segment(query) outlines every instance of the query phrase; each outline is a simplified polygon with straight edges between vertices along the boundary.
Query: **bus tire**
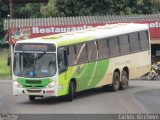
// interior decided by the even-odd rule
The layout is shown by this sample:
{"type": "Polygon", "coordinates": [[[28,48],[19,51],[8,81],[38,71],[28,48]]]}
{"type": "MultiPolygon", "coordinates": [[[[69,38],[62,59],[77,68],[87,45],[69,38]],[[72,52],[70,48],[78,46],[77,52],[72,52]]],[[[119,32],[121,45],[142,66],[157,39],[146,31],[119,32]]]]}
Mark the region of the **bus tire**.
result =
{"type": "Polygon", "coordinates": [[[29,95],[29,100],[31,101],[35,101],[35,96],[29,95]]]}
{"type": "Polygon", "coordinates": [[[76,90],[75,85],[75,84],[72,80],[69,85],[69,88],[67,98],[68,101],[73,101],[75,94],[75,88],[76,90]]]}
{"type": "Polygon", "coordinates": [[[112,87],[112,91],[116,92],[117,91],[119,90],[120,82],[120,76],[118,72],[114,72],[113,76],[112,87]]]}
{"type": "Polygon", "coordinates": [[[122,75],[120,85],[120,89],[123,90],[128,86],[128,75],[126,71],[122,71],[122,75]]]}

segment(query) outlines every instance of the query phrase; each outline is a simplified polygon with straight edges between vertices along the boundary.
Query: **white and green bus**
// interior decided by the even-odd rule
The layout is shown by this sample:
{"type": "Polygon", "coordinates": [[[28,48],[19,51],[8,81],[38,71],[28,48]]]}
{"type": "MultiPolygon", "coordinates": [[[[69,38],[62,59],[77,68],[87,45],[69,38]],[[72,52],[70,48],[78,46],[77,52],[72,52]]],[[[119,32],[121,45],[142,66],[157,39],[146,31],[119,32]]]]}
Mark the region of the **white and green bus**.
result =
{"type": "Polygon", "coordinates": [[[110,24],[93,28],[88,29],[84,31],[78,31],[74,32],[57,34],[43,37],[26,40],[18,41],[15,46],[14,51],[14,55],[12,71],[13,79],[13,95],[29,95],[29,100],[33,101],[36,97],[53,96],[61,96],[66,95],[68,100],[72,101],[76,92],[98,87],[102,87],[108,85],[112,87],[113,91],[116,91],[120,89],[125,89],[128,85],[128,80],[131,79],[137,78],[145,74],[149,71],[151,62],[150,39],[148,29],[148,25],[143,24],[125,23],[121,23],[117,24],[110,24]]]}

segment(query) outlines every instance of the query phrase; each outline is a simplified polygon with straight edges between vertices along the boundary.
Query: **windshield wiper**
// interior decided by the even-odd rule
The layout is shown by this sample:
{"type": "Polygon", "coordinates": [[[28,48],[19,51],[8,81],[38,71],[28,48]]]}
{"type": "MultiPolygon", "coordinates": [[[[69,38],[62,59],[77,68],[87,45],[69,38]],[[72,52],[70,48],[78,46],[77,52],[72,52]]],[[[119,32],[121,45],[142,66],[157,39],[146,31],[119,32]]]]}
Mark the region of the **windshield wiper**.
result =
{"type": "Polygon", "coordinates": [[[44,52],[37,57],[34,59],[36,60],[40,59],[45,53],[46,55],[46,52],[44,52]]]}

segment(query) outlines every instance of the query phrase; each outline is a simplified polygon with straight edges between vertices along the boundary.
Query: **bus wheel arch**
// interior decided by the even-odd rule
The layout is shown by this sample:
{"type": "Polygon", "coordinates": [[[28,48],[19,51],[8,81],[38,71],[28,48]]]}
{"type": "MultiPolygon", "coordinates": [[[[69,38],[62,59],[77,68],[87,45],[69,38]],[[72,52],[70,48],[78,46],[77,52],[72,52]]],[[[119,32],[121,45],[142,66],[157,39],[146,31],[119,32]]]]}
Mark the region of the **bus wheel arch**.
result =
{"type": "Polygon", "coordinates": [[[68,90],[67,99],[68,101],[72,101],[75,96],[76,88],[77,87],[76,83],[76,79],[74,78],[72,78],[69,83],[68,86],[68,90]]]}
{"type": "Polygon", "coordinates": [[[112,82],[112,90],[116,92],[117,91],[119,90],[120,84],[120,70],[119,69],[115,69],[113,73],[112,82]]]}
{"type": "Polygon", "coordinates": [[[128,67],[124,67],[122,71],[121,79],[120,84],[120,89],[122,90],[126,88],[129,84],[128,85],[129,77],[129,71],[128,67]]]}

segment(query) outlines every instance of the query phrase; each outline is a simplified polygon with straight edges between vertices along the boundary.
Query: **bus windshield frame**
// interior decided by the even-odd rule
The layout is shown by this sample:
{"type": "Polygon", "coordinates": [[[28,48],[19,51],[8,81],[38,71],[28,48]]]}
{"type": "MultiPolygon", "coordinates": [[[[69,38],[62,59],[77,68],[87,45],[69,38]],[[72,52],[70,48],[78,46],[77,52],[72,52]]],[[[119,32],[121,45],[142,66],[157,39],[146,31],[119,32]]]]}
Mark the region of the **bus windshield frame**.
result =
{"type": "Polygon", "coordinates": [[[55,75],[57,71],[57,66],[56,50],[53,45],[54,44],[27,44],[23,43],[16,46],[15,47],[14,58],[13,67],[13,71],[14,75],[21,77],[32,78],[38,78],[51,77],[55,75]],[[33,46],[38,46],[38,48],[34,48],[33,46]],[[31,48],[31,50],[28,49],[31,48]],[[25,50],[24,48],[25,45],[25,50]]]}

